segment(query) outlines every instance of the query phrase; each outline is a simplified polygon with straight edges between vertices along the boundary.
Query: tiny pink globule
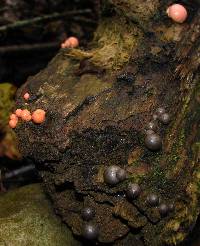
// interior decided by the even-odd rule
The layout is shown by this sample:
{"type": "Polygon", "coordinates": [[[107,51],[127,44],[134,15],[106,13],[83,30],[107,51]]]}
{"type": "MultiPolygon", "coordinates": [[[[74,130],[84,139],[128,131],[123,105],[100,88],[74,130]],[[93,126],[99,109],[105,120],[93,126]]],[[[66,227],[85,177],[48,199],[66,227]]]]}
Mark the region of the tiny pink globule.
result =
{"type": "Polygon", "coordinates": [[[18,119],[17,115],[13,113],[13,114],[10,115],[10,120],[18,120],[18,119]]]}
{"type": "Polygon", "coordinates": [[[61,48],[66,48],[65,42],[64,42],[62,43],[61,44],[61,48]]]}
{"type": "Polygon", "coordinates": [[[65,40],[61,45],[61,48],[70,48],[70,42],[67,40],[69,39],[65,40]]]}
{"type": "Polygon", "coordinates": [[[77,38],[75,37],[70,37],[64,41],[61,45],[61,48],[75,48],[79,46],[79,42],[77,38]]]}
{"type": "Polygon", "coordinates": [[[183,5],[179,4],[172,4],[172,5],[168,7],[167,12],[168,16],[173,20],[178,23],[183,23],[187,18],[188,14],[186,9],[183,5]]]}
{"type": "Polygon", "coordinates": [[[15,114],[18,116],[16,117],[21,117],[22,109],[16,109],[15,114]]]}
{"type": "Polygon", "coordinates": [[[77,38],[75,37],[70,37],[68,40],[70,43],[71,48],[74,48],[79,46],[79,42],[77,38]]]}
{"type": "Polygon", "coordinates": [[[18,122],[18,118],[16,121],[15,119],[11,119],[9,122],[10,129],[11,128],[13,129],[16,128],[18,122]]]}
{"type": "Polygon", "coordinates": [[[23,97],[24,97],[25,100],[28,100],[30,98],[30,94],[29,93],[25,93],[23,97]]]}
{"type": "Polygon", "coordinates": [[[61,47],[62,49],[65,48],[64,45],[64,43],[61,43],[61,47]]]}
{"type": "Polygon", "coordinates": [[[30,121],[32,119],[30,111],[26,109],[24,109],[23,111],[22,109],[21,116],[22,120],[26,121],[30,121]]]}
{"type": "Polygon", "coordinates": [[[46,112],[45,111],[41,109],[39,109],[35,110],[32,114],[32,119],[34,123],[39,124],[43,123],[45,120],[46,112]]]}

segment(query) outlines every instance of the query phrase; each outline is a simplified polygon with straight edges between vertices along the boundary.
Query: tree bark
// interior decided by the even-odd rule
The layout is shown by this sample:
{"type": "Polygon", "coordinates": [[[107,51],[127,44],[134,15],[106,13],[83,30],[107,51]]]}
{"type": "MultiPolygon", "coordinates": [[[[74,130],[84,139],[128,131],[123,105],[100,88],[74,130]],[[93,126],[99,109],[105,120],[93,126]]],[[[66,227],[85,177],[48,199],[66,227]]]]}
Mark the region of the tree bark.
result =
{"type": "Polygon", "coordinates": [[[200,53],[199,42],[200,12],[198,3],[191,1],[183,1],[190,15],[184,24],[177,24],[167,17],[166,10],[171,2],[154,0],[143,1],[135,0],[111,0],[101,2],[101,18],[93,40],[85,49],[62,49],[46,68],[34,77],[30,77],[25,85],[20,88],[17,95],[17,108],[28,108],[31,112],[38,108],[46,110],[46,120],[42,125],[20,122],[16,129],[23,155],[34,160],[48,192],[51,197],[57,212],[70,227],[75,235],[81,236],[86,223],[81,216],[81,210],[87,206],[95,208],[95,216],[91,222],[99,227],[99,234],[96,240],[100,243],[112,243],[116,245],[173,245],[182,242],[186,237],[195,223],[199,213],[199,185],[200,173],[199,162],[200,154],[199,149],[200,133],[199,129],[200,113],[199,109],[200,99],[199,74],[200,53]],[[171,117],[170,123],[166,125],[155,119],[158,124],[156,131],[162,139],[162,149],[153,152],[145,146],[145,140],[147,136],[146,127],[160,107],[164,108],[171,117]],[[104,171],[112,165],[116,165],[126,170],[127,178],[113,187],[105,183],[104,171]],[[137,183],[142,191],[137,199],[130,201],[126,196],[128,183],[137,183]],[[174,210],[163,217],[160,204],[174,204],[174,210]],[[148,197],[151,193],[159,197],[160,205],[153,207],[148,204],[148,197]],[[28,91],[31,97],[28,103],[24,103],[23,94],[28,91]]]}

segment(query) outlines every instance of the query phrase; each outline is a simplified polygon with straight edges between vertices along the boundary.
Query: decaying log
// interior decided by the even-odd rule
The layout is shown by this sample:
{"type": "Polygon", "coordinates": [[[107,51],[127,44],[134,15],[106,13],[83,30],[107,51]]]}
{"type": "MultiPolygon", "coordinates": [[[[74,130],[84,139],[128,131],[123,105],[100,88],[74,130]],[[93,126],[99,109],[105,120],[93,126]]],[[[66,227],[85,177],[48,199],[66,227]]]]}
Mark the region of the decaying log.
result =
{"type": "Polygon", "coordinates": [[[194,225],[199,214],[200,144],[199,122],[200,118],[200,96],[199,77],[200,49],[199,45],[200,11],[198,2],[190,1],[182,1],[188,10],[189,16],[185,23],[177,24],[167,17],[166,10],[172,1],[162,0],[111,0],[102,2],[102,17],[91,44],[86,49],[62,49],[44,70],[27,81],[19,90],[17,96],[17,108],[27,108],[32,112],[39,107],[46,111],[46,121],[39,125],[29,122],[20,122],[16,129],[23,155],[34,160],[57,212],[77,236],[82,236],[87,223],[92,223],[98,230],[98,236],[96,240],[100,243],[114,243],[114,245],[174,245],[183,241],[194,225]],[[153,116],[158,125],[155,131],[162,138],[162,149],[153,151],[148,148],[152,147],[146,139],[148,122],[152,122],[153,116]],[[105,170],[114,165],[120,167],[126,171],[127,176],[125,180],[114,185],[110,185],[105,182],[105,170]],[[130,182],[139,185],[140,191],[136,199],[129,200],[125,192],[130,182]],[[170,124],[164,124],[154,117],[158,108],[164,108],[171,118],[170,124]],[[86,207],[95,209],[95,215],[91,222],[84,221],[80,212],[86,207]],[[153,194],[160,199],[157,206],[150,206],[147,198],[153,194]],[[24,103],[23,94],[29,92],[31,97],[28,103],[24,103]],[[172,212],[168,209],[171,204],[175,206],[172,212]]]}

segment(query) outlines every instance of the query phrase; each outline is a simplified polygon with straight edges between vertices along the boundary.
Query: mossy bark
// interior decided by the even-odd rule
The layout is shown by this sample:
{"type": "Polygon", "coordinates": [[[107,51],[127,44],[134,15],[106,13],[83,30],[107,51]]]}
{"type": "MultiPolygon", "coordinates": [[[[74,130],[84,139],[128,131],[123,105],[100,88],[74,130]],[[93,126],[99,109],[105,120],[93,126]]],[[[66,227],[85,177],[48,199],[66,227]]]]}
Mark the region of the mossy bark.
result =
{"type": "Polygon", "coordinates": [[[42,125],[20,122],[16,129],[23,155],[34,160],[58,212],[76,235],[81,235],[84,224],[81,215],[81,209],[86,206],[95,207],[96,215],[92,222],[98,224],[100,232],[97,240],[101,243],[112,243],[116,245],[172,245],[183,241],[196,221],[199,211],[199,181],[200,177],[199,162],[200,133],[199,128],[200,115],[199,58],[199,20],[200,11],[197,2],[185,1],[190,16],[184,24],[173,23],[165,14],[169,1],[110,0],[102,3],[102,16],[92,42],[84,49],[62,49],[45,69],[35,76],[28,79],[27,83],[17,93],[17,107],[26,108],[32,111],[40,107],[47,111],[46,120],[42,125]],[[153,152],[145,147],[144,142],[146,125],[151,120],[158,107],[165,107],[172,119],[169,125],[165,126],[160,123],[157,133],[162,136],[163,143],[161,151],[153,152]],[[128,179],[112,188],[104,183],[103,174],[106,168],[111,165],[118,165],[127,171],[128,179]],[[175,203],[175,211],[162,219],[157,208],[149,207],[146,202],[147,196],[150,192],[158,195],[162,203],[175,203]],[[136,182],[142,187],[142,193],[138,199],[132,202],[128,201],[124,195],[128,182],[136,182]],[[132,82],[120,81],[115,78],[124,73],[132,75],[132,82]],[[28,91],[31,96],[30,101],[25,105],[22,95],[28,91]]]}

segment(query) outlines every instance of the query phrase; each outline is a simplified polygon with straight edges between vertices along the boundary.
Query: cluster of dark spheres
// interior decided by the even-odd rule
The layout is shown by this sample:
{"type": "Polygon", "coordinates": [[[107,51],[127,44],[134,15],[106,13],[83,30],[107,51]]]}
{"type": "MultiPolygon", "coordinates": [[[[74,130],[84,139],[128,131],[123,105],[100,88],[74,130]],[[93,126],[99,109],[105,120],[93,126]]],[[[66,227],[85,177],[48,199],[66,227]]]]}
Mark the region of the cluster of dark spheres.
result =
{"type": "MultiPolygon", "coordinates": [[[[84,238],[86,238],[88,240],[94,240],[98,237],[99,233],[99,229],[98,226],[93,223],[89,222],[90,223],[85,223],[84,225],[82,234],[84,238]]],[[[82,209],[81,214],[82,217],[84,221],[91,221],[95,216],[95,210],[91,207],[86,207],[82,209]]]]}
{"type": "Polygon", "coordinates": [[[147,202],[150,206],[155,207],[157,207],[158,205],[159,212],[162,217],[167,216],[170,211],[171,213],[174,209],[174,204],[172,204],[172,203],[168,205],[164,203],[160,203],[160,201],[159,197],[155,194],[150,194],[147,198],[147,202]]]}
{"type": "MultiPolygon", "coordinates": [[[[107,184],[111,185],[115,185],[122,181],[124,181],[127,177],[126,171],[118,166],[114,165],[112,165],[107,168],[104,173],[104,180],[107,184]]],[[[148,194],[146,201],[148,205],[154,207],[158,207],[161,217],[164,217],[168,215],[168,213],[173,211],[174,210],[174,206],[175,205],[171,204],[168,205],[164,203],[160,203],[160,201],[159,197],[155,194],[150,194],[149,196],[148,194]]],[[[138,198],[142,192],[142,190],[138,183],[129,183],[127,188],[126,191],[126,195],[129,200],[134,200],[138,198]]],[[[84,237],[88,239],[93,239],[98,236],[98,229],[95,225],[89,224],[84,228],[84,237]]],[[[94,212],[90,210],[92,209],[90,208],[85,208],[82,212],[83,219],[85,220],[89,220],[94,217],[94,212]]]]}
{"type": "Polygon", "coordinates": [[[124,73],[123,73],[117,76],[117,81],[120,82],[129,84],[133,82],[134,80],[134,75],[131,73],[126,72],[124,73]]]}
{"type": "Polygon", "coordinates": [[[115,185],[119,183],[120,182],[124,181],[127,177],[126,171],[118,166],[114,165],[111,165],[113,166],[110,166],[105,170],[104,175],[104,180],[107,184],[111,185],[115,185]]]}
{"type": "MultiPolygon", "coordinates": [[[[157,108],[157,114],[153,116],[154,120],[147,125],[147,129],[146,133],[145,144],[147,148],[154,151],[162,148],[162,142],[161,137],[154,132],[158,129],[157,119],[161,121],[164,124],[168,124],[170,121],[170,117],[168,113],[166,113],[164,108],[157,108]]],[[[113,165],[106,168],[104,172],[104,182],[109,185],[113,186],[123,181],[127,178],[127,174],[124,169],[116,165],[113,165]]],[[[160,200],[157,195],[152,194],[147,197],[147,203],[151,206],[158,206],[159,212],[162,217],[166,216],[171,210],[172,212],[174,208],[173,204],[167,205],[164,203],[160,204],[160,200]]],[[[93,240],[97,238],[99,234],[99,230],[98,225],[94,224],[90,222],[85,224],[83,230],[83,237],[89,240],[93,240]]],[[[134,183],[130,183],[127,188],[126,193],[128,199],[132,200],[137,199],[140,195],[142,191],[139,185],[134,183]]],[[[83,220],[88,222],[94,218],[95,212],[93,208],[89,207],[85,207],[81,213],[83,220]]],[[[125,81],[129,83],[133,81],[133,75],[126,73],[125,74],[121,74],[118,78],[119,81],[125,81]]]]}
{"type": "MultiPolygon", "coordinates": [[[[164,203],[160,203],[160,201],[159,197],[155,194],[152,194],[148,195],[146,200],[148,205],[152,206],[153,207],[157,207],[158,205],[159,212],[162,217],[167,216],[168,213],[173,211],[174,209],[174,204],[170,204],[168,205],[164,203]]],[[[142,190],[138,184],[134,183],[129,183],[128,187],[126,192],[128,199],[132,200],[137,199],[140,195],[142,191],[142,190]]]]}
{"type": "Polygon", "coordinates": [[[157,120],[158,120],[162,123],[166,125],[169,124],[169,123],[171,119],[169,114],[167,113],[166,112],[164,108],[158,108],[156,112],[157,113],[153,115],[153,121],[152,121],[148,123],[146,128],[147,128],[146,132],[145,143],[146,147],[150,150],[155,151],[160,150],[162,147],[162,140],[161,138],[156,132],[158,128],[158,125],[157,120]]]}

